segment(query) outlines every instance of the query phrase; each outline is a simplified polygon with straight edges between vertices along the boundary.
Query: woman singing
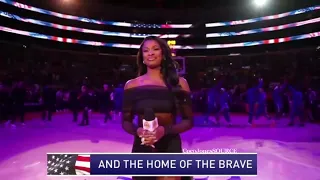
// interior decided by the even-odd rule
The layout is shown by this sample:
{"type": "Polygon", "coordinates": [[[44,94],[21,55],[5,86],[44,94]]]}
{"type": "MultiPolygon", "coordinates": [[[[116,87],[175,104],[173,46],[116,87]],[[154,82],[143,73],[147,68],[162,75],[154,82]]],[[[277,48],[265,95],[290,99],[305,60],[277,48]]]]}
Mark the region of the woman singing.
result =
{"type": "MultiPolygon", "coordinates": [[[[178,153],[182,152],[181,138],[179,134],[189,130],[193,127],[193,117],[189,86],[186,80],[178,76],[176,69],[176,65],[172,58],[170,49],[164,40],[156,37],[147,37],[141,44],[137,57],[137,64],[139,68],[139,76],[127,82],[124,89],[123,110],[123,120],[122,125],[124,130],[134,136],[134,142],[132,150],[133,153],[150,152],[159,152],[178,153]],[[159,127],[153,132],[145,131],[142,127],[142,123],[145,108],[152,108],[158,120],[159,127]],[[179,111],[182,117],[182,122],[176,123],[176,115],[179,111]],[[134,115],[138,115],[138,127],[134,126],[133,119],[134,115]],[[144,138],[144,145],[141,145],[141,138],[144,138]],[[156,148],[151,147],[152,145],[156,148]]],[[[185,177],[132,177],[136,180],[146,179],[150,180],[155,179],[170,179],[175,180],[192,179],[185,177]]]]}

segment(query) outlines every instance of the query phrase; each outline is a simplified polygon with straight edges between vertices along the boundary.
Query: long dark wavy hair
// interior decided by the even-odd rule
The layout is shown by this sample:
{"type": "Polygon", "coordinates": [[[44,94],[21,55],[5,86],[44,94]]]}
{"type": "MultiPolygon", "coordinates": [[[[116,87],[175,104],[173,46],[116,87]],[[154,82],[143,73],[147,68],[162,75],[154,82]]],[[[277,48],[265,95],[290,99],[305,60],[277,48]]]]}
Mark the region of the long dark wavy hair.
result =
{"type": "Polygon", "coordinates": [[[163,79],[165,83],[169,88],[173,88],[178,86],[179,84],[179,76],[177,72],[177,69],[179,64],[175,61],[174,61],[172,57],[170,48],[166,42],[164,40],[154,36],[147,36],[143,41],[140,46],[137,56],[138,76],[139,76],[143,75],[147,73],[147,67],[143,62],[143,47],[145,42],[149,40],[153,40],[157,42],[159,44],[162,51],[162,56],[163,58],[161,64],[161,72],[163,79]]]}

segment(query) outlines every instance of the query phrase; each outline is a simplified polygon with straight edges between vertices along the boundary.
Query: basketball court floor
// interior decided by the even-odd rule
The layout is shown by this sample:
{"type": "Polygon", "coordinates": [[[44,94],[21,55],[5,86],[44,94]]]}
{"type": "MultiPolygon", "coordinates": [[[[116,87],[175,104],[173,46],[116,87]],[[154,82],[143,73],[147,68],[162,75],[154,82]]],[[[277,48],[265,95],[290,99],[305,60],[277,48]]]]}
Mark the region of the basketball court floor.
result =
{"type": "MultiPolygon", "coordinates": [[[[239,114],[232,114],[233,127],[210,127],[201,125],[205,117],[196,116],[196,124],[194,128],[182,135],[184,150],[210,150],[216,148],[232,148],[237,150],[237,152],[254,152],[258,153],[258,176],[254,177],[206,177],[196,176],[195,179],[202,180],[208,179],[211,180],[320,180],[320,126],[315,124],[308,124],[304,127],[285,127],[289,119],[283,119],[277,122],[276,127],[270,127],[270,121],[263,118],[256,121],[257,127],[247,127],[247,116],[239,114]]],[[[0,142],[1,146],[0,167],[0,180],[84,180],[132,179],[128,177],[50,177],[46,177],[47,166],[46,157],[46,153],[53,152],[57,153],[74,152],[79,153],[84,152],[88,153],[93,152],[97,153],[118,152],[130,152],[133,138],[122,130],[120,121],[112,121],[103,125],[103,116],[100,114],[92,114],[90,126],[81,127],[72,122],[72,118],[71,113],[55,114],[52,123],[44,123],[38,118],[27,121],[25,126],[18,125],[15,129],[7,127],[0,127],[0,142]]]]}

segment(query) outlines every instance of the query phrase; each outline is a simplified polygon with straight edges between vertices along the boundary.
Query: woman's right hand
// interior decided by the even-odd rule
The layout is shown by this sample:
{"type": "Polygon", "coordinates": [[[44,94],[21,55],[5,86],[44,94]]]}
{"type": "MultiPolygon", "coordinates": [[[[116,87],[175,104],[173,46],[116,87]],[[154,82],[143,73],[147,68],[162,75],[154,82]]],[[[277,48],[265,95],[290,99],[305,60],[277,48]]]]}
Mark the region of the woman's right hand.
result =
{"type": "Polygon", "coordinates": [[[154,133],[148,131],[143,129],[143,127],[142,129],[141,127],[137,129],[137,135],[141,138],[143,142],[141,142],[145,145],[153,145],[156,141],[156,137],[155,139],[154,133]]]}
{"type": "Polygon", "coordinates": [[[143,137],[146,132],[146,130],[145,130],[141,127],[140,126],[137,130],[137,134],[141,139],[143,137]]]}
{"type": "Polygon", "coordinates": [[[154,133],[151,132],[140,127],[140,128],[137,129],[137,135],[141,138],[151,138],[149,137],[154,136],[154,133]]]}

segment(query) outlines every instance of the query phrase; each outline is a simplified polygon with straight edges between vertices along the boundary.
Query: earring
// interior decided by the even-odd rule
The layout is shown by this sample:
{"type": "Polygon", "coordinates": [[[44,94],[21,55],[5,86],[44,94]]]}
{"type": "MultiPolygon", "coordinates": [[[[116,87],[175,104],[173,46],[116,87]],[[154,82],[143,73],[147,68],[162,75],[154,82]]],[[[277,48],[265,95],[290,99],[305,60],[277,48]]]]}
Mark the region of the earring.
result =
{"type": "Polygon", "coordinates": [[[145,64],[145,61],[143,61],[143,64],[145,64]]]}

